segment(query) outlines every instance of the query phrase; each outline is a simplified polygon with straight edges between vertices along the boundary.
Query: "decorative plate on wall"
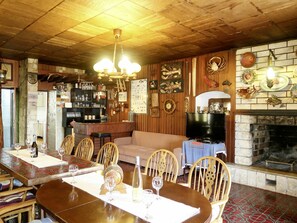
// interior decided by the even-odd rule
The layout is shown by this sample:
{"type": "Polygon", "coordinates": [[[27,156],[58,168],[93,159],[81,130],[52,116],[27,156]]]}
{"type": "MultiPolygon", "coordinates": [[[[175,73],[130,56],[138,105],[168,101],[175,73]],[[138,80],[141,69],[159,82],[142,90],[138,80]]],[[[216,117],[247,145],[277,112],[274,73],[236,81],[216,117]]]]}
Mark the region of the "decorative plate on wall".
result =
{"type": "Polygon", "coordinates": [[[279,74],[277,77],[276,81],[274,81],[273,85],[270,89],[267,85],[267,81],[266,78],[262,78],[264,79],[260,82],[260,86],[262,90],[267,91],[278,91],[283,89],[288,86],[289,82],[289,78],[287,76],[279,74]]]}
{"type": "Polygon", "coordinates": [[[37,76],[37,74],[32,73],[28,73],[28,82],[31,84],[36,84],[38,79],[37,76]]]}
{"type": "Polygon", "coordinates": [[[243,67],[248,68],[252,67],[255,64],[256,60],[256,56],[251,52],[247,52],[243,54],[242,55],[240,62],[243,67]]]}
{"type": "Polygon", "coordinates": [[[242,75],[242,78],[241,78],[243,82],[243,83],[248,84],[249,84],[253,83],[256,77],[256,73],[252,70],[248,69],[244,71],[242,75]]]}

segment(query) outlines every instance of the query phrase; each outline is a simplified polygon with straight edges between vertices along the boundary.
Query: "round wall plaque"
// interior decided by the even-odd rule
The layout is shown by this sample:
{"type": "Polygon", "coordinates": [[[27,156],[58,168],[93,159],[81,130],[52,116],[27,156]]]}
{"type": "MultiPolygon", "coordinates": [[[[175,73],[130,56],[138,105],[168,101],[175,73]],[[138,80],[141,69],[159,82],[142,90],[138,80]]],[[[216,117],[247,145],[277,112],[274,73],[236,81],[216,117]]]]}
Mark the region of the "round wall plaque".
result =
{"type": "Polygon", "coordinates": [[[164,110],[167,114],[171,114],[175,111],[176,107],[176,103],[171,99],[167,99],[166,101],[165,99],[164,106],[164,110]]]}
{"type": "Polygon", "coordinates": [[[37,82],[37,78],[38,80],[37,75],[38,74],[28,73],[28,74],[28,82],[31,84],[36,84],[37,82]]]}

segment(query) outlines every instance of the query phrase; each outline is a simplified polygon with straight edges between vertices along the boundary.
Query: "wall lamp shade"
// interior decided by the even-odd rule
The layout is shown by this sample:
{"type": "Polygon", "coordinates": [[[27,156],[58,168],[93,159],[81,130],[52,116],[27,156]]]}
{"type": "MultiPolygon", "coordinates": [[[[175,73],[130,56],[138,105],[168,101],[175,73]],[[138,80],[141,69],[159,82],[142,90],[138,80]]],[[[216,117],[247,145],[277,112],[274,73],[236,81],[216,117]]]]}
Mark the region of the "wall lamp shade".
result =
{"type": "Polygon", "coordinates": [[[278,72],[284,68],[279,66],[274,66],[273,64],[273,60],[276,61],[277,59],[277,58],[274,53],[270,48],[269,50],[268,61],[268,65],[269,66],[258,69],[258,71],[264,74],[264,78],[266,78],[266,84],[268,88],[272,88],[277,82],[278,84],[278,72]]]}
{"type": "Polygon", "coordinates": [[[108,77],[110,80],[115,79],[120,79],[125,78],[123,79],[129,80],[129,78],[136,78],[137,73],[141,70],[141,66],[137,63],[131,63],[127,56],[124,55],[123,48],[121,43],[120,38],[122,32],[121,29],[114,29],[115,42],[114,45],[113,60],[107,59],[105,58],[99,61],[95,64],[94,64],[93,68],[97,73],[98,71],[98,78],[100,79],[103,77],[108,77]],[[121,58],[117,65],[117,67],[115,61],[116,59],[117,47],[118,43],[121,47],[121,58]]]}
{"type": "Polygon", "coordinates": [[[6,82],[6,77],[7,71],[2,69],[0,69],[0,84],[5,84],[6,82]]]}

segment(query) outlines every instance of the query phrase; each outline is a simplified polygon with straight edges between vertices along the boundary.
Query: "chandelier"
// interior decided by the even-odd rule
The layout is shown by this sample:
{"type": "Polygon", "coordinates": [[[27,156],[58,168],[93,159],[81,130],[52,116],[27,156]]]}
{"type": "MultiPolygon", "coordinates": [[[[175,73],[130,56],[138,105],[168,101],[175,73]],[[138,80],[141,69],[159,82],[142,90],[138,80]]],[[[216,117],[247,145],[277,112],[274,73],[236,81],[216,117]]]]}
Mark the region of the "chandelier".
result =
{"type": "Polygon", "coordinates": [[[135,79],[136,78],[136,74],[141,70],[141,66],[137,63],[131,63],[128,58],[124,55],[123,48],[121,42],[121,36],[122,30],[120,29],[114,29],[113,31],[115,38],[113,57],[112,61],[108,59],[103,59],[95,64],[94,64],[93,68],[97,73],[98,71],[98,78],[100,79],[103,77],[108,77],[111,82],[114,79],[126,79],[127,81],[131,78],[135,79]],[[116,68],[115,59],[116,61],[117,45],[119,44],[121,48],[121,59],[118,64],[118,69],[116,68]]]}

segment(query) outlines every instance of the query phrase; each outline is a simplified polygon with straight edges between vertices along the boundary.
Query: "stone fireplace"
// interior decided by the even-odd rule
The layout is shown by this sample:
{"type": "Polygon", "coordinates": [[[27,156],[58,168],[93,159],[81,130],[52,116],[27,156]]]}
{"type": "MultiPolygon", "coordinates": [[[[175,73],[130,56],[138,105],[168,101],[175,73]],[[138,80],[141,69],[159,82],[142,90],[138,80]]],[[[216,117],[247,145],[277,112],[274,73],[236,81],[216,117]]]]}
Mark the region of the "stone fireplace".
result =
{"type": "MultiPolygon", "coordinates": [[[[286,134],[285,140],[277,141],[283,137],[278,137],[280,135],[275,128],[288,129],[292,130],[290,134],[297,137],[296,131],[297,127],[297,115],[267,115],[267,110],[265,115],[245,114],[239,114],[235,116],[235,164],[228,164],[231,172],[233,182],[246,185],[268,190],[297,197],[297,170],[296,172],[297,163],[292,163],[293,169],[292,171],[289,164],[282,164],[285,163],[289,163],[293,156],[295,160],[296,152],[296,138],[294,143],[286,132],[280,134],[286,134]],[[268,154],[273,154],[273,157],[283,153],[290,154],[283,163],[280,164],[271,162],[266,165],[266,161],[273,158],[268,156],[268,154]],[[281,148],[277,147],[277,151],[275,148],[276,143],[280,143],[281,148]],[[275,139],[276,135],[279,139],[275,139]]],[[[278,158],[282,158],[281,154],[278,158]]]]}
{"type": "Polygon", "coordinates": [[[244,97],[238,93],[236,94],[235,139],[234,164],[227,164],[230,168],[232,176],[232,182],[260,188],[297,197],[297,165],[296,161],[297,115],[297,96],[294,89],[297,89],[297,39],[285,41],[241,48],[236,51],[236,91],[241,92],[250,89],[257,89],[257,92],[250,97],[244,97]],[[267,68],[270,51],[277,55],[272,64],[283,68],[278,71],[278,75],[283,75],[289,80],[285,85],[279,88],[271,89],[263,88],[263,81],[267,77],[259,70],[267,68]],[[254,54],[256,58],[255,63],[250,67],[243,66],[241,62],[242,56],[245,52],[250,52],[254,54]],[[250,71],[255,73],[254,77],[250,82],[246,82],[244,78],[244,73],[250,71]],[[271,103],[276,101],[280,103],[271,103]]]}
{"type": "Polygon", "coordinates": [[[297,173],[297,116],[259,115],[240,115],[236,117],[235,154],[235,163],[243,165],[256,166],[271,169],[297,173]]]}

